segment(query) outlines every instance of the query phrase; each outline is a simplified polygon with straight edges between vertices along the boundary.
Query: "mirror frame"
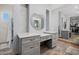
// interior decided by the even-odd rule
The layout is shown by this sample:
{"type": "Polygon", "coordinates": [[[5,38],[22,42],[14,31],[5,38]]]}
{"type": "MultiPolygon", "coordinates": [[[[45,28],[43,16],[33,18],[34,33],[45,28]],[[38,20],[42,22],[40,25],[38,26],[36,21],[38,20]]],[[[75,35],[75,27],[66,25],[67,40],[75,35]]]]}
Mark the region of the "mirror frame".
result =
{"type": "Polygon", "coordinates": [[[44,21],[43,16],[35,13],[32,15],[31,23],[32,27],[37,30],[40,30],[44,28],[44,21]],[[34,24],[34,23],[35,20],[38,21],[37,27],[38,26],[37,28],[34,24]]]}

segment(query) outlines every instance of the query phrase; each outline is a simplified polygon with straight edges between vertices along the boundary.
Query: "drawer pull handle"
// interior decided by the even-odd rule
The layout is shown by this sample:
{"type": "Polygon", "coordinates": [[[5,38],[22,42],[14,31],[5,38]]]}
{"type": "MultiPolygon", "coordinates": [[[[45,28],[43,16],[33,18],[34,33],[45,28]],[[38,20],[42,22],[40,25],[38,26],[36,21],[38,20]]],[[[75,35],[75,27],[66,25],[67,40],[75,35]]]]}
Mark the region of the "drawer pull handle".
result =
{"type": "Polygon", "coordinates": [[[35,47],[30,47],[31,49],[35,47]]]}
{"type": "Polygon", "coordinates": [[[36,39],[30,39],[30,41],[34,41],[36,39]]]}
{"type": "Polygon", "coordinates": [[[33,41],[31,38],[30,41],[33,41]]]}

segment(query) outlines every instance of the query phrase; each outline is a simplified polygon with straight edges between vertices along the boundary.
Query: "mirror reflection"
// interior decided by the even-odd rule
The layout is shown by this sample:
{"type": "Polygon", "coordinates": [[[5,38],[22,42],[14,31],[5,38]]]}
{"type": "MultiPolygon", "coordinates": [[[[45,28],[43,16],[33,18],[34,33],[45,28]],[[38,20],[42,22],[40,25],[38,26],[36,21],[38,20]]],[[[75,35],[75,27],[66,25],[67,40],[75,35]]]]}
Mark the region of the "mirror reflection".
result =
{"type": "Polygon", "coordinates": [[[33,14],[31,22],[32,27],[37,30],[43,29],[44,25],[44,21],[42,16],[38,14],[33,14]]]}

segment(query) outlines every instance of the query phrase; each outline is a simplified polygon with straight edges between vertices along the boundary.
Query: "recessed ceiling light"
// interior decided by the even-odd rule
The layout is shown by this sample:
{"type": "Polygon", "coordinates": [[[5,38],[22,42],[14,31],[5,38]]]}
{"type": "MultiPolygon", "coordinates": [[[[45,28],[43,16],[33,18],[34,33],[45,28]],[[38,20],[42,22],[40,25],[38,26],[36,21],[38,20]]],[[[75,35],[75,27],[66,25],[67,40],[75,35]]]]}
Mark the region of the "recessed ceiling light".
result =
{"type": "Polygon", "coordinates": [[[75,9],[79,9],[79,7],[77,6],[75,6],[75,9]]]}
{"type": "Polygon", "coordinates": [[[74,6],[75,12],[79,13],[79,5],[76,5],[74,6]]]}

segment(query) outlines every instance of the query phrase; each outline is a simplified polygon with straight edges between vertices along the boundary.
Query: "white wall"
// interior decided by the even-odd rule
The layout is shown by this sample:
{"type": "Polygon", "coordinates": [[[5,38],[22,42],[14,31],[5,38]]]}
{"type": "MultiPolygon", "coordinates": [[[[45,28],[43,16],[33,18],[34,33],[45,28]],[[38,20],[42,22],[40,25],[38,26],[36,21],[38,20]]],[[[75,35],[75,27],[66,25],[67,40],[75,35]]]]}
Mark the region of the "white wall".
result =
{"type": "Polygon", "coordinates": [[[59,24],[58,20],[59,22],[59,17],[58,10],[54,11],[51,11],[51,14],[49,23],[50,27],[49,26],[50,29],[49,30],[53,32],[58,32],[58,26],[59,24]]]}
{"type": "Polygon", "coordinates": [[[65,12],[63,9],[64,8],[68,6],[69,5],[52,5],[52,8],[55,7],[57,9],[52,9],[51,13],[50,20],[50,31],[55,32],[59,33],[58,32],[58,27],[60,23],[60,25],[61,29],[59,30],[68,30],[69,32],[70,28],[70,17],[67,15],[62,13],[62,11],[65,12]],[[63,29],[63,22],[64,21],[66,20],[67,18],[67,25],[66,29],[63,29]],[[64,17],[64,20],[62,21],[61,19],[59,18],[64,17]],[[61,14],[61,15],[60,16],[60,14],[61,14]]]}
{"type": "Polygon", "coordinates": [[[29,8],[30,8],[29,13],[29,20],[30,18],[29,23],[29,28],[30,26],[29,31],[32,32],[41,32],[46,31],[46,9],[50,10],[49,11],[49,18],[50,16],[49,21],[49,31],[56,32],[58,32],[58,13],[56,12],[52,12],[52,10],[56,10],[55,9],[60,7],[64,5],[59,4],[61,5],[53,4],[55,5],[51,4],[31,4],[29,8]],[[31,18],[32,14],[33,14],[36,13],[42,15],[43,15],[44,21],[44,28],[41,30],[36,31],[31,25],[31,18]]]}
{"type": "Polygon", "coordinates": [[[79,16],[75,16],[71,17],[71,23],[73,23],[73,25],[77,23],[79,23],[79,16]]]}
{"type": "Polygon", "coordinates": [[[70,17],[67,16],[69,15],[66,15],[61,12],[61,17],[60,15],[61,19],[60,17],[61,23],[60,21],[61,25],[61,30],[64,30],[70,31],[70,17]],[[66,22],[66,28],[64,29],[64,22],[66,22]],[[63,22],[62,19],[61,18],[63,18],[63,22]]]}
{"type": "MultiPolygon", "coordinates": [[[[49,23],[50,21],[49,26],[49,31],[56,32],[58,32],[59,18],[59,14],[60,8],[62,11],[62,6],[65,6],[61,4],[60,5],[54,4],[55,5],[51,4],[30,4],[29,7],[29,32],[42,32],[46,30],[46,9],[48,9],[50,14],[49,23]],[[35,13],[42,15],[44,20],[44,28],[40,30],[38,30],[38,31],[34,29],[31,25],[32,15],[35,13]]],[[[26,20],[22,20],[27,18],[26,17],[25,15],[24,17],[24,13],[26,13],[25,7],[24,9],[21,5],[15,5],[14,10],[15,14],[14,12],[15,22],[14,20],[15,24],[14,23],[15,27],[15,30],[14,28],[15,33],[21,33],[26,32],[26,20]],[[19,19],[19,23],[18,21],[19,19]],[[17,10],[16,11],[16,9],[17,9],[17,10]]],[[[67,29],[69,29],[69,25],[67,25],[67,29]]],[[[67,22],[67,24],[69,24],[69,19],[67,22]]],[[[66,18],[68,19],[70,18],[66,18]]]]}
{"type": "Polygon", "coordinates": [[[15,39],[17,39],[16,35],[19,33],[25,33],[27,30],[27,24],[26,26],[27,22],[27,8],[26,8],[22,5],[18,4],[16,5],[12,5],[14,6],[13,9],[14,7],[13,12],[13,16],[14,28],[14,36],[13,40],[14,38],[12,46],[16,49],[17,47],[18,42],[17,44],[18,41],[15,39]]]}
{"type": "Polygon", "coordinates": [[[27,25],[26,27],[27,20],[26,22],[27,18],[27,8],[23,6],[18,4],[19,5],[14,5],[13,20],[14,20],[14,35],[16,35],[18,33],[25,33],[27,29],[27,25]]]}
{"type": "Polygon", "coordinates": [[[41,32],[45,31],[46,27],[46,9],[50,10],[51,5],[49,4],[50,5],[45,4],[47,5],[41,4],[30,4],[29,7],[29,32],[41,32]],[[44,22],[44,28],[40,30],[35,30],[31,25],[32,15],[35,13],[43,16],[44,22]]]}
{"type": "Polygon", "coordinates": [[[68,17],[67,20],[67,30],[70,31],[70,17],[68,17]]]}

